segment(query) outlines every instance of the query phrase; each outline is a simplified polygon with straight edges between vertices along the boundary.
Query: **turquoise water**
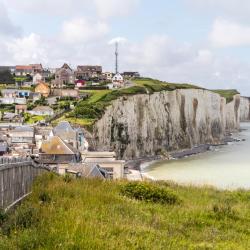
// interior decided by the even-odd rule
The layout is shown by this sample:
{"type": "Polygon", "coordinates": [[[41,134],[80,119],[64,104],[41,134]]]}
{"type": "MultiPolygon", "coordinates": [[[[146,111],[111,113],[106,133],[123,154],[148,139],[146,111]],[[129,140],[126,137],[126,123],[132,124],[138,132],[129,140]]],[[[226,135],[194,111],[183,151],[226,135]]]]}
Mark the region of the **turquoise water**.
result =
{"type": "Polygon", "coordinates": [[[213,151],[208,152],[186,158],[175,160],[158,162],[144,169],[144,173],[158,180],[168,180],[176,182],[180,184],[205,185],[211,185],[218,188],[229,189],[245,188],[250,190],[250,123],[242,123],[241,127],[243,131],[234,135],[235,138],[244,139],[247,141],[235,142],[229,145],[218,147],[213,151]]]}

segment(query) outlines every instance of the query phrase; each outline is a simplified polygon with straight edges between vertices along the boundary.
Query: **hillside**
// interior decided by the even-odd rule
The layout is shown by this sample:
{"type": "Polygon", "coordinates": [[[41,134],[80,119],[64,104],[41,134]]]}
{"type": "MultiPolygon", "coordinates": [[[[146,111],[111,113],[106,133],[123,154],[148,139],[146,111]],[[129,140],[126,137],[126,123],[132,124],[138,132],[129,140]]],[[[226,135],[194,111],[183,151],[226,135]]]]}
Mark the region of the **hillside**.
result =
{"type": "MultiPolygon", "coordinates": [[[[89,95],[89,98],[81,101],[77,104],[74,111],[68,113],[55,122],[56,124],[61,120],[67,120],[74,124],[78,124],[87,128],[92,129],[92,125],[96,122],[96,120],[100,119],[104,113],[106,108],[114,101],[121,97],[123,97],[141,94],[152,94],[156,92],[167,91],[172,91],[180,89],[204,89],[198,86],[190,84],[172,83],[164,82],[157,80],[149,78],[139,78],[132,81],[133,85],[124,89],[106,90],[82,90],[81,92],[89,95]]],[[[235,90],[211,90],[214,92],[226,98],[227,103],[233,100],[233,96],[239,93],[235,90]]]]}
{"type": "Polygon", "coordinates": [[[129,184],[125,182],[114,182],[95,180],[72,180],[67,177],[63,178],[52,175],[46,175],[39,178],[34,187],[32,195],[13,213],[9,216],[1,215],[0,249],[235,249],[250,249],[250,244],[249,240],[250,234],[249,228],[250,222],[249,210],[250,206],[250,191],[220,191],[210,188],[183,187],[164,182],[153,184],[129,184]],[[137,197],[139,201],[128,197],[129,196],[137,197]],[[139,200],[144,198],[148,201],[139,200]]]}

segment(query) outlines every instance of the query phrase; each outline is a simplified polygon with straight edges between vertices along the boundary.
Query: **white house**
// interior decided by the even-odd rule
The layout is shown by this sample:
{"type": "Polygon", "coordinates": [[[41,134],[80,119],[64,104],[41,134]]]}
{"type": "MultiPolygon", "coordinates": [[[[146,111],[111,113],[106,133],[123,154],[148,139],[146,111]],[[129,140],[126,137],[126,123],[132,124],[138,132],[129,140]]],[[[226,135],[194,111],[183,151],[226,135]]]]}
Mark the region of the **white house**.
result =
{"type": "Polygon", "coordinates": [[[112,78],[112,82],[114,86],[114,87],[118,88],[123,86],[124,84],[124,80],[123,76],[119,73],[118,73],[112,78]]]}
{"type": "Polygon", "coordinates": [[[37,106],[37,107],[30,111],[28,112],[32,115],[45,116],[53,116],[54,114],[54,113],[53,109],[47,106],[37,106]]]}
{"type": "Polygon", "coordinates": [[[40,73],[36,73],[33,77],[33,84],[35,85],[39,83],[44,81],[44,78],[42,74],[40,73]]]}

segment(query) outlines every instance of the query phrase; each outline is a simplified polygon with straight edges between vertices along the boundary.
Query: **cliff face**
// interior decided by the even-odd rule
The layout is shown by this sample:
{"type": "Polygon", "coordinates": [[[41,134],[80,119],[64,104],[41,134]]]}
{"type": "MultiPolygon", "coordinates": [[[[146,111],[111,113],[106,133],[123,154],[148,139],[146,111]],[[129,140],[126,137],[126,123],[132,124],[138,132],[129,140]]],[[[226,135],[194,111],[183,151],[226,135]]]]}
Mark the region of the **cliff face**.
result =
{"type": "Polygon", "coordinates": [[[115,150],[120,159],[130,159],[147,156],[151,156],[163,150],[170,151],[193,147],[195,145],[207,143],[219,143],[225,135],[226,130],[235,130],[239,128],[240,112],[240,96],[235,96],[233,101],[227,104],[225,98],[220,97],[220,95],[206,90],[194,89],[189,89],[185,90],[180,90],[159,92],[151,95],[138,95],[121,98],[115,101],[107,109],[104,115],[94,126],[94,136],[97,150],[115,150]]]}
{"type": "Polygon", "coordinates": [[[250,119],[250,98],[248,97],[241,97],[240,102],[240,120],[243,121],[249,121],[250,119]]]}

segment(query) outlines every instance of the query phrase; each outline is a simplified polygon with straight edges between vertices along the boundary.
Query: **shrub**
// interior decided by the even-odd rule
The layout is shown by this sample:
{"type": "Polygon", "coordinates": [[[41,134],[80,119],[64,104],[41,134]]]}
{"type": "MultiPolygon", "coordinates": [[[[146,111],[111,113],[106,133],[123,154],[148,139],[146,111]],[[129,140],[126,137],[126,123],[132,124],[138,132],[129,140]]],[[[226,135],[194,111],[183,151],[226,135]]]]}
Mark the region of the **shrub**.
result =
{"type": "Polygon", "coordinates": [[[0,209],[0,225],[2,225],[2,223],[6,220],[7,216],[5,212],[3,211],[5,210],[0,209]]]}
{"type": "Polygon", "coordinates": [[[166,188],[159,187],[155,185],[150,183],[140,182],[131,182],[126,184],[121,187],[121,194],[133,199],[142,200],[142,201],[158,203],[165,204],[175,204],[180,202],[180,201],[176,194],[175,194],[170,190],[166,188]]]}
{"type": "Polygon", "coordinates": [[[43,192],[39,194],[39,200],[44,203],[49,203],[51,200],[51,198],[48,192],[44,191],[43,192]]]}
{"type": "Polygon", "coordinates": [[[217,219],[221,220],[222,219],[228,218],[235,219],[237,218],[236,211],[232,209],[232,207],[228,204],[214,204],[212,210],[213,214],[216,218],[217,219]]]}

